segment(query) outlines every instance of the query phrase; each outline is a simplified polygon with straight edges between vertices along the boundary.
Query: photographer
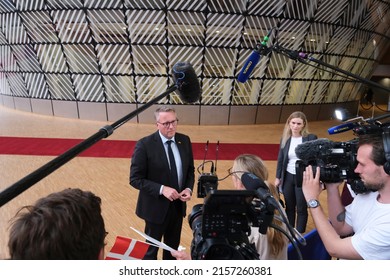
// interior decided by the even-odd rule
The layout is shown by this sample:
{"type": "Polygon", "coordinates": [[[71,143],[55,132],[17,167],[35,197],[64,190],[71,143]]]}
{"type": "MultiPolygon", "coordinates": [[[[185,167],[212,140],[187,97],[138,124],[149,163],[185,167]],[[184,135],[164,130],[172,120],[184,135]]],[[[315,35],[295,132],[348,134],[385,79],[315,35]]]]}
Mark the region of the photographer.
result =
{"type": "Polygon", "coordinates": [[[320,206],[318,200],[322,187],[320,180],[320,168],[317,166],[315,176],[311,165],[307,166],[303,174],[303,192],[318,232],[329,254],[334,257],[344,259],[390,259],[390,176],[383,168],[386,161],[382,135],[367,134],[359,136],[359,147],[357,153],[357,165],[354,171],[359,175],[369,192],[358,194],[350,205],[344,207],[341,200],[339,188],[340,183],[326,183],[328,209],[329,213],[329,220],[320,206]]]}

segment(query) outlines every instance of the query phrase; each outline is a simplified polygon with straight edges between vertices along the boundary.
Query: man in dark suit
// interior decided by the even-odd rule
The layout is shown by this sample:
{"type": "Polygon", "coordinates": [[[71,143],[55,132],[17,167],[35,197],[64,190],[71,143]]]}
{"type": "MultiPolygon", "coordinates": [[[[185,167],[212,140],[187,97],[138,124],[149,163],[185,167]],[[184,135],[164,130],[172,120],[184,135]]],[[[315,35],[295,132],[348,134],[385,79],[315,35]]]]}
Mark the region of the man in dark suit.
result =
{"type": "MultiPolygon", "coordinates": [[[[139,194],[136,209],[136,214],[145,221],[145,234],[160,241],[164,238],[164,243],[174,249],[178,249],[181,234],[183,218],[186,214],[186,204],[191,198],[195,175],[195,169],[191,142],[189,136],[176,132],[178,120],[174,108],[169,106],[161,106],[156,110],[155,115],[156,123],[158,131],[139,140],[136,145],[131,159],[130,178],[130,185],[139,190],[139,194]],[[170,148],[172,151],[171,158],[169,154],[170,148]]],[[[158,248],[151,245],[144,259],[157,259],[158,248]]],[[[170,252],[163,251],[163,259],[175,259],[170,252]]]]}

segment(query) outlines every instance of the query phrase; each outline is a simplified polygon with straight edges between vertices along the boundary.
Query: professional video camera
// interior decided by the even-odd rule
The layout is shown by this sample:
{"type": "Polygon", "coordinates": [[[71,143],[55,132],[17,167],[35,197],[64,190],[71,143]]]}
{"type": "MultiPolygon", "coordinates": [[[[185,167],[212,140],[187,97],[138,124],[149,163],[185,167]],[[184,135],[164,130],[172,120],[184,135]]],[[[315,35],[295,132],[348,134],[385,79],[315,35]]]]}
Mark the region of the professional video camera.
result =
{"type": "Polygon", "coordinates": [[[347,131],[352,129],[356,138],[345,142],[334,142],[328,139],[324,138],[314,140],[305,142],[297,146],[295,151],[297,156],[300,160],[296,161],[296,174],[298,182],[302,182],[303,172],[308,165],[312,166],[315,173],[316,167],[320,167],[320,180],[325,183],[340,182],[344,180],[349,184],[355,193],[364,193],[368,191],[361,180],[359,175],[354,172],[357,165],[358,136],[366,134],[382,134],[384,129],[389,127],[389,123],[381,123],[379,120],[390,116],[387,115],[369,119],[358,118],[356,122],[348,122],[339,126],[331,128],[327,131],[331,134],[347,131]]]}
{"type": "Polygon", "coordinates": [[[297,156],[300,160],[296,160],[296,178],[298,182],[302,182],[303,172],[308,165],[312,165],[314,174],[315,174],[317,165],[320,169],[320,180],[325,183],[340,182],[344,180],[347,180],[354,192],[359,193],[366,191],[360,179],[359,175],[354,172],[357,164],[356,160],[358,139],[356,138],[346,142],[334,142],[324,138],[323,138],[303,143],[297,146],[296,151],[297,156]]]}
{"type": "MultiPolygon", "coordinates": [[[[191,253],[192,259],[198,260],[211,259],[219,260],[224,259],[258,259],[259,256],[253,244],[250,244],[248,239],[251,229],[251,225],[259,227],[266,218],[263,213],[269,212],[258,210],[262,208],[252,203],[256,193],[251,191],[217,190],[219,180],[216,174],[216,162],[206,161],[206,154],[204,161],[197,169],[199,174],[197,194],[199,198],[204,198],[204,204],[198,204],[193,207],[192,211],[188,217],[188,221],[193,233],[193,238],[191,246],[191,253]],[[211,162],[210,173],[204,173],[204,165],[211,162]]],[[[207,153],[209,143],[207,140],[206,149],[207,153]]],[[[216,150],[218,151],[219,141],[216,150]]]]}
{"type": "Polygon", "coordinates": [[[253,191],[215,190],[211,190],[207,195],[203,204],[199,204],[194,206],[191,213],[188,217],[189,224],[193,232],[193,238],[191,246],[191,253],[192,259],[199,260],[235,260],[233,259],[242,260],[259,259],[259,256],[254,245],[249,243],[248,236],[251,230],[250,224],[259,224],[258,216],[252,204],[252,201],[255,195],[253,191]]]}

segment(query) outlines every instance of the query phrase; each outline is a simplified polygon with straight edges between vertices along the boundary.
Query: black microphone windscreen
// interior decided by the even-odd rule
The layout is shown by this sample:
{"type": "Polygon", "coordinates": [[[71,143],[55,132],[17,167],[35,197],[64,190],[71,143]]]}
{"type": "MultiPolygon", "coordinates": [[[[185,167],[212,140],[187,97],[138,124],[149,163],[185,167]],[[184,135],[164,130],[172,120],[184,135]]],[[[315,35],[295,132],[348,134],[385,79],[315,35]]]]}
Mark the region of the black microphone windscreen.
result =
{"type": "Polygon", "coordinates": [[[268,191],[268,188],[264,181],[260,179],[260,178],[253,174],[252,173],[244,172],[241,177],[241,181],[247,190],[252,190],[254,191],[260,188],[267,189],[268,191]]]}
{"type": "Polygon", "coordinates": [[[328,139],[324,138],[319,138],[319,139],[308,141],[298,145],[295,150],[295,152],[298,158],[302,160],[313,160],[318,158],[322,155],[329,153],[331,153],[331,151],[333,147],[333,142],[328,139]]]}
{"type": "Polygon", "coordinates": [[[274,207],[278,207],[276,200],[272,196],[268,187],[264,181],[255,175],[251,173],[246,172],[242,174],[241,179],[242,183],[245,187],[247,190],[251,190],[255,192],[256,196],[257,197],[268,205],[274,207]]]}
{"type": "Polygon", "coordinates": [[[192,65],[188,62],[178,62],[173,66],[172,70],[172,74],[174,82],[178,87],[177,91],[179,95],[183,102],[188,103],[193,103],[199,100],[201,94],[201,90],[198,78],[192,65]]]}

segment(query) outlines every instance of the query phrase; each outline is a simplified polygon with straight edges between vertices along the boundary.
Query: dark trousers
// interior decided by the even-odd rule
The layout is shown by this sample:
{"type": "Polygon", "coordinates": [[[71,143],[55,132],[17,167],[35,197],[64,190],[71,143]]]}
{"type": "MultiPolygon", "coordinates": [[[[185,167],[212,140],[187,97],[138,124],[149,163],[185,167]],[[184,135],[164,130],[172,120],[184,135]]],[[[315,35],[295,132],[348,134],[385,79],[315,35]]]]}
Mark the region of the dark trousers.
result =
{"type": "MultiPolygon", "coordinates": [[[[182,227],[183,218],[182,211],[182,202],[180,201],[170,202],[170,206],[166,217],[163,224],[157,224],[145,221],[145,234],[161,242],[163,237],[163,243],[176,250],[180,244],[180,239],[182,227]]],[[[157,260],[158,250],[159,248],[151,245],[143,259],[146,260],[157,260]]],[[[175,260],[174,259],[169,251],[165,250],[163,252],[163,260],[175,260]]]]}
{"type": "Polygon", "coordinates": [[[288,172],[286,172],[282,189],[285,202],[286,212],[290,224],[294,227],[301,233],[305,232],[308,219],[308,215],[307,204],[305,199],[303,193],[301,185],[297,186],[296,181],[296,176],[288,172]]]}

